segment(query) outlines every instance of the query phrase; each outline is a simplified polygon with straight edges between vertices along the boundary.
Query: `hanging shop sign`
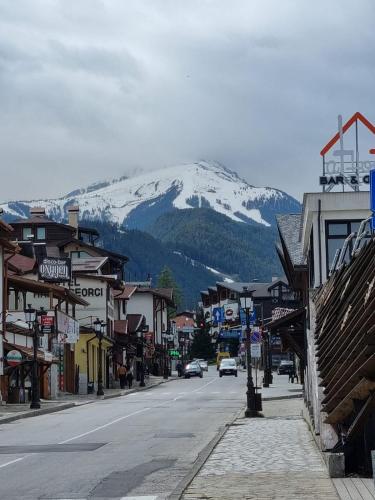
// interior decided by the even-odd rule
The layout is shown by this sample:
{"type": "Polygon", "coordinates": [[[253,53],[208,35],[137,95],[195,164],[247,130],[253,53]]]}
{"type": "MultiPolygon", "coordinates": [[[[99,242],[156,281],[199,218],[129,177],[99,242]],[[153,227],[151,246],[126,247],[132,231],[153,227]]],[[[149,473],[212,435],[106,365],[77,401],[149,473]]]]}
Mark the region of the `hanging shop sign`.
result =
{"type": "MultiPolygon", "coordinates": [[[[358,127],[361,123],[370,133],[375,134],[375,126],[358,111],[344,124],[342,122],[342,116],[338,115],[338,131],[334,137],[324,146],[320,153],[323,159],[323,171],[320,177],[319,182],[324,191],[331,191],[335,186],[339,186],[343,189],[348,186],[355,191],[358,191],[361,185],[368,185],[370,182],[370,170],[375,168],[375,160],[367,158],[367,159],[360,158],[358,134],[359,129],[358,127]],[[348,147],[344,147],[344,134],[354,126],[354,143],[348,147]],[[335,150],[334,147],[338,142],[338,146],[335,150]]],[[[375,149],[369,149],[368,154],[375,154],[375,149]]]]}
{"type": "Polygon", "coordinates": [[[54,316],[42,315],[44,316],[40,316],[41,328],[41,333],[44,334],[50,334],[54,333],[54,316]]]}
{"type": "Polygon", "coordinates": [[[69,282],[71,279],[71,258],[60,258],[44,257],[39,261],[38,265],[39,279],[44,281],[51,282],[69,282]]]}
{"type": "Polygon", "coordinates": [[[12,350],[8,352],[6,356],[6,360],[8,365],[13,367],[14,366],[18,366],[22,361],[22,355],[19,351],[15,350],[12,350]]]}
{"type": "Polygon", "coordinates": [[[73,344],[77,342],[79,338],[80,326],[78,321],[59,310],[56,312],[57,322],[57,328],[59,341],[65,343],[73,344]]]}

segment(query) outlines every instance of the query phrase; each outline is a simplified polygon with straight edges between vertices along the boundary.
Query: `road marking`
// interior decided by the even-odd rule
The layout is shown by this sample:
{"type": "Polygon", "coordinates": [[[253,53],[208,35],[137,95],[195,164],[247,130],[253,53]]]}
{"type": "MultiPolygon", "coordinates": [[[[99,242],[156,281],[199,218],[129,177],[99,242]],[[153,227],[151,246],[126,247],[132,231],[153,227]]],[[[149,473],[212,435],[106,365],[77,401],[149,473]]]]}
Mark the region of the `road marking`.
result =
{"type": "Polygon", "coordinates": [[[4,468],[10,465],[23,460],[27,457],[24,456],[24,457],[19,458],[8,462],[4,464],[0,465],[0,469],[3,468],[4,468]]]}
{"type": "Polygon", "coordinates": [[[200,391],[204,388],[211,384],[212,383],[217,381],[217,379],[213,379],[213,380],[202,386],[190,392],[190,393],[194,393],[200,391]]]}
{"type": "Polygon", "coordinates": [[[157,498],[157,496],[132,496],[130,497],[126,496],[128,497],[123,497],[119,500],[156,500],[157,498]]]}
{"type": "Polygon", "coordinates": [[[97,427],[91,430],[63,441],[57,444],[65,444],[72,441],[88,435],[108,427],[123,420],[144,412],[150,410],[148,407],[118,418],[103,425],[97,427]]]}

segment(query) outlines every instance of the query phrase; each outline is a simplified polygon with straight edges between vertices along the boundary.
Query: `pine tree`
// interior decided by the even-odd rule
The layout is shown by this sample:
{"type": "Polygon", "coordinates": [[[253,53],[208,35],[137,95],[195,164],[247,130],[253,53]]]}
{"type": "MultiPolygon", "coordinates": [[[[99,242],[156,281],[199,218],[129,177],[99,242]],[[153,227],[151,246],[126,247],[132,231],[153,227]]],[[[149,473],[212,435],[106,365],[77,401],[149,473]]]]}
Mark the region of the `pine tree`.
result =
{"type": "Polygon", "coordinates": [[[182,305],[183,299],[181,290],[179,286],[176,282],[172,272],[168,266],[164,266],[164,267],[160,273],[157,284],[158,288],[173,288],[173,299],[177,309],[182,305]]]}
{"type": "Polygon", "coordinates": [[[215,356],[215,350],[211,337],[209,333],[209,328],[204,319],[202,314],[198,314],[197,319],[199,330],[195,333],[191,347],[190,353],[193,358],[198,358],[209,360],[213,359],[215,356]]]}

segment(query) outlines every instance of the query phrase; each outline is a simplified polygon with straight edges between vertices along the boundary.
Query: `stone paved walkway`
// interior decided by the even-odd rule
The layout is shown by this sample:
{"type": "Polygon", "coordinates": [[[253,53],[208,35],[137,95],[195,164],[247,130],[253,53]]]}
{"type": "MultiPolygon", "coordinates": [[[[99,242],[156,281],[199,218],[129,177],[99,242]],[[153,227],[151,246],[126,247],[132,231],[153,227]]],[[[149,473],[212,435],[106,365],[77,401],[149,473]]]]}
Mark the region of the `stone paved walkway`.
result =
{"type": "Polygon", "coordinates": [[[264,402],[265,418],[251,419],[238,419],[228,430],[204,466],[185,492],[183,499],[188,500],[208,499],[223,500],[251,499],[264,500],[278,499],[283,500],[311,499],[328,500],[338,499],[336,491],[306,424],[300,415],[303,401],[282,401],[264,402]]]}

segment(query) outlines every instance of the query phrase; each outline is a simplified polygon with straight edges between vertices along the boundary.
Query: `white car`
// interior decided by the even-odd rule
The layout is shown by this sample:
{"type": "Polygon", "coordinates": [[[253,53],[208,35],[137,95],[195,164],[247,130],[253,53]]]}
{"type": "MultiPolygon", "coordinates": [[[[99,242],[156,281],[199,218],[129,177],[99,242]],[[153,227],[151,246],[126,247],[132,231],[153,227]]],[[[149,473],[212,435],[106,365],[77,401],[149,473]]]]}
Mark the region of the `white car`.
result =
{"type": "Polygon", "coordinates": [[[208,362],[205,360],[201,359],[197,359],[197,360],[201,367],[203,371],[208,371],[208,362]]]}
{"type": "Polygon", "coordinates": [[[235,359],[231,358],[226,358],[221,361],[219,369],[219,376],[221,377],[224,375],[233,375],[237,378],[237,364],[235,359]]]}

